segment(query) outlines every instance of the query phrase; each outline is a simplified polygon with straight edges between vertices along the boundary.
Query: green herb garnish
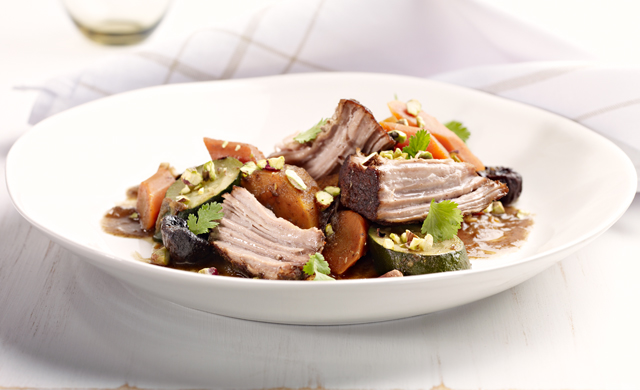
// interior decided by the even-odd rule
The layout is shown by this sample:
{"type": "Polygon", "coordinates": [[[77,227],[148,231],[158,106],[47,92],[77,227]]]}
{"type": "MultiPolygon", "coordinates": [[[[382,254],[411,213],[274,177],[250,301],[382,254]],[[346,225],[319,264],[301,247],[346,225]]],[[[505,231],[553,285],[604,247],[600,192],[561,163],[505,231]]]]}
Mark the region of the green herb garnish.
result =
{"type": "Polygon", "coordinates": [[[456,121],[451,121],[447,123],[446,122],[445,126],[457,135],[462,141],[466,143],[470,135],[470,133],[468,129],[460,122],[456,121]]]}
{"type": "Polygon", "coordinates": [[[203,205],[198,211],[198,217],[192,214],[188,218],[187,222],[190,231],[197,235],[200,234],[208,233],[210,229],[216,227],[219,223],[215,221],[223,218],[222,205],[216,202],[203,205]]]}
{"type": "Polygon", "coordinates": [[[313,280],[319,281],[336,280],[328,275],[331,271],[328,262],[324,259],[323,255],[319,253],[316,253],[312,255],[311,254],[308,262],[303,266],[303,270],[306,274],[310,276],[315,274],[315,278],[313,280]]]}
{"type": "Polygon", "coordinates": [[[457,233],[461,226],[461,223],[463,219],[462,214],[456,203],[450,200],[445,200],[441,202],[437,203],[432,198],[430,206],[429,212],[422,226],[421,232],[424,234],[428,233],[432,235],[435,242],[439,242],[453,238],[457,233]]]}
{"type": "Polygon", "coordinates": [[[430,134],[422,128],[414,135],[409,138],[409,145],[404,147],[401,151],[408,154],[410,158],[415,157],[418,152],[422,151],[426,151],[430,141],[430,134]]]}
{"type": "Polygon", "coordinates": [[[327,124],[328,118],[324,118],[319,121],[316,125],[305,131],[300,133],[294,137],[294,140],[302,144],[310,141],[315,139],[320,132],[322,131],[321,127],[327,124]]]}

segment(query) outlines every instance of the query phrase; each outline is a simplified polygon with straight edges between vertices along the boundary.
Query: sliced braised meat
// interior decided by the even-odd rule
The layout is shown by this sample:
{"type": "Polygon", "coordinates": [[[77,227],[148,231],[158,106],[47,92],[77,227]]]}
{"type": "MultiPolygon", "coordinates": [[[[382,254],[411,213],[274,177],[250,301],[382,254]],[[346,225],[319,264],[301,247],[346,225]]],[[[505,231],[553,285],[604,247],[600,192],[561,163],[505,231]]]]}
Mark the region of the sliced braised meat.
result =
{"type": "Polygon", "coordinates": [[[286,220],[277,217],[268,209],[259,203],[254,196],[242,187],[235,187],[232,192],[224,195],[223,209],[224,217],[210,235],[210,239],[219,252],[223,256],[237,269],[248,276],[269,279],[301,279],[305,278],[302,268],[308,261],[311,254],[322,251],[324,243],[324,234],[317,228],[301,229],[286,220]]]}
{"type": "Polygon", "coordinates": [[[333,116],[322,128],[315,140],[302,144],[292,138],[296,135],[288,136],[281,144],[276,146],[276,152],[269,157],[285,156],[286,163],[304,167],[315,180],[330,174],[338,172],[345,159],[359,148],[366,154],[391,148],[395,143],[387,134],[368,109],[355,100],[341,99],[333,116]]]}
{"type": "Polygon", "coordinates": [[[477,175],[473,165],[466,163],[459,163],[452,160],[425,159],[391,160],[375,155],[369,158],[359,155],[352,155],[340,171],[341,204],[376,222],[388,225],[414,223],[424,220],[429,211],[430,201],[454,200],[463,214],[482,211],[493,201],[508,193],[507,185],[477,175]]]}

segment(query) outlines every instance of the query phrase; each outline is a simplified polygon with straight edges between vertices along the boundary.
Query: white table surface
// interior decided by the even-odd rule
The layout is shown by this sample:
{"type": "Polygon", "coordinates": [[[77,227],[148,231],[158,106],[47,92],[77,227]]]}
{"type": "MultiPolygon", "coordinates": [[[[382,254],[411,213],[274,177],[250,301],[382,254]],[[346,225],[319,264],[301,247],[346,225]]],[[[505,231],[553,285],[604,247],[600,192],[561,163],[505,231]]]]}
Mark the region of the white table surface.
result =
{"type": "MultiPolygon", "coordinates": [[[[152,297],[124,285],[54,243],[26,222],[14,208],[4,185],[0,187],[0,388],[116,388],[127,386],[142,388],[308,388],[385,389],[640,389],[640,314],[640,195],[636,198],[626,214],[608,231],[586,247],[519,286],[492,297],[462,307],[408,319],[364,325],[323,327],[275,325],[232,319],[191,310],[152,297]]],[[[0,1],[0,176],[4,183],[6,155],[13,142],[28,129],[26,120],[34,94],[9,90],[25,80],[43,78],[86,65],[97,58],[133,48],[107,48],[87,42],[74,29],[56,2],[36,0],[0,1]]],[[[170,16],[151,39],[162,39],[189,29],[195,1],[176,2],[170,16]]],[[[229,13],[257,6],[260,2],[245,0],[224,11],[229,13]]],[[[216,21],[228,16],[222,11],[207,20],[216,21]]]]}

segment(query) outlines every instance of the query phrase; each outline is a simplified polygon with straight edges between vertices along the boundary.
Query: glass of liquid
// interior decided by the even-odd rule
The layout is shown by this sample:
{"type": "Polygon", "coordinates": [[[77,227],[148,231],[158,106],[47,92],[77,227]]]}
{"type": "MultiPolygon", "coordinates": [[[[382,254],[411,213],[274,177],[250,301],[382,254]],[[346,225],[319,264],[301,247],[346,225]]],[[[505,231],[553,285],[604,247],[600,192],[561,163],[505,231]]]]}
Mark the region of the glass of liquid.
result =
{"type": "Polygon", "coordinates": [[[145,39],[151,34],[161,21],[166,12],[171,0],[61,0],[72,20],[83,34],[90,39],[101,44],[114,45],[126,45],[138,43],[145,39]]]}

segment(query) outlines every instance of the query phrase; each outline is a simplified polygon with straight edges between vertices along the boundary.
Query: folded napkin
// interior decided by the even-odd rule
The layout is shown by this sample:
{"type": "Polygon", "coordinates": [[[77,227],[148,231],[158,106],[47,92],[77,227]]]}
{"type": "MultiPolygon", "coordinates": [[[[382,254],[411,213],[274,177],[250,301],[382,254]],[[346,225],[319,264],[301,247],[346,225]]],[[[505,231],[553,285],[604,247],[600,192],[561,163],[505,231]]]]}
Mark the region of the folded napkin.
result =
{"type": "Polygon", "coordinates": [[[638,132],[627,127],[631,117],[640,118],[640,97],[632,94],[640,82],[640,70],[604,68],[577,63],[532,61],[557,61],[594,60],[592,56],[578,48],[479,1],[469,0],[295,0],[279,2],[224,25],[201,28],[186,36],[167,43],[142,46],[138,51],[108,58],[81,72],[55,78],[35,87],[41,91],[29,118],[32,124],[63,110],[102,97],[139,88],[164,84],[320,71],[357,71],[402,74],[420,77],[432,77],[496,94],[542,107],[573,119],[599,131],[623,145],[638,167],[640,160],[638,132]]]}

